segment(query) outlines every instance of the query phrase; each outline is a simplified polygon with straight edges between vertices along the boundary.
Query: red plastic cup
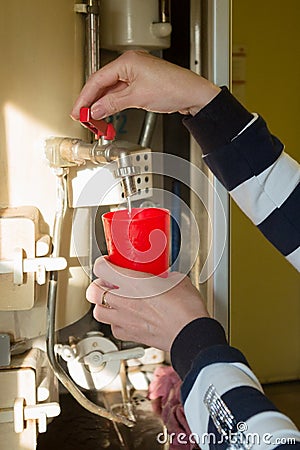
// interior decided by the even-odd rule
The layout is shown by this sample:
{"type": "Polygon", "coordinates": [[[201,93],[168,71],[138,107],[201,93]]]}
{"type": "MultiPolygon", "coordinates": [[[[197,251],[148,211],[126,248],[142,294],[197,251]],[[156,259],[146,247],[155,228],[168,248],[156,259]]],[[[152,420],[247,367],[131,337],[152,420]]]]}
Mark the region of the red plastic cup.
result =
{"type": "Polygon", "coordinates": [[[167,209],[157,208],[132,208],[131,215],[127,209],[114,211],[103,214],[102,218],[108,253],[109,261],[119,266],[156,275],[166,276],[169,266],[170,228],[170,214],[167,209]]]}

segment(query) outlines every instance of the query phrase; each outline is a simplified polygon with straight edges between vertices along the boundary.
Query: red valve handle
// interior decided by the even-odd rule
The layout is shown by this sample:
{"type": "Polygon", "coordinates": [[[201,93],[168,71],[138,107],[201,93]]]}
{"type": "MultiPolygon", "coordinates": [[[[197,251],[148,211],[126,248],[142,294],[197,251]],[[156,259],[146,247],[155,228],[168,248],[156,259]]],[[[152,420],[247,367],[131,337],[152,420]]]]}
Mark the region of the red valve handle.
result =
{"type": "Polygon", "coordinates": [[[102,136],[107,140],[114,140],[116,135],[116,131],[112,123],[108,123],[104,120],[96,120],[91,117],[91,112],[90,108],[86,107],[82,107],[80,110],[80,120],[81,124],[87,128],[95,134],[96,139],[98,139],[102,136]]]}

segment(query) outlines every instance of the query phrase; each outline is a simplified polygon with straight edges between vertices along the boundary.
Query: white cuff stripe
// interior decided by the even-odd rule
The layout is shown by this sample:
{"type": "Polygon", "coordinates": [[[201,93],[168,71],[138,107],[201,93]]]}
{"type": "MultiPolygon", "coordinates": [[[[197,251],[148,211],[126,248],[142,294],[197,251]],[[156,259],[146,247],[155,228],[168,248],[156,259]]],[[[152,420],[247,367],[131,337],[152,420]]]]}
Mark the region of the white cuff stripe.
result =
{"type": "Polygon", "coordinates": [[[300,272],[300,247],[299,247],[287,256],[286,255],[286,259],[300,272]]]}
{"type": "Polygon", "coordinates": [[[258,118],[259,117],[257,113],[252,113],[253,115],[253,119],[238,133],[232,140],[232,141],[242,134],[245,130],[253,124],[258,118]]]}
{"type": "MultiPolygon", "coordinates": [[[[215,363],[203,368],[195,381],[193,386],[184,404],[184,409],[189,426],[192,432],[196,433],[200,436],[207,432],[209,419],[209,413],[203,401],[205,395],[208,388],[212,383],[215,386],[217,393],[221,396],[233,388],[244,386],[251,387],[256,389],[262,391],[261,386],[247,374],[248,368],[240,363],[238,365],[225,363],[215,363]]],[[[201,444],[202,450],[208,449],[210,445],[206,444],[201,444]]]]}
{"type": "Polygon", "coordinates": [[[281,413],[276,411],[266,411],[253,416],[246,422],[247,426],[247,431],[245,431],[245,435],[250,439],[258,436],[259,440],[254,441],[254,445],[251,450],[270,450],[280,445],[280,440],[284,438],[295,438],[296,441],[300,440],[300,433],[295,425],[288,417],[281,413]]]}
{"type": "Polygon", "coordinates": [[[242,371],[253,380],[256,384],[258,389],[262,392],[263,392],[263,390],[259,381],[255,374],[252,371],[249,367],[242,363],[235,362],[237,363],[230,363],[234,366],[238,368],[242,371]]]}
{"type": "Polygon", "coordinates": [[[262,222],[277,208],[281,206],[293,191],[300,181],[300,165],[283,151],[277,161],[260,174],[249,179],[231,191],[230,193],[232,197],[244,212],[252,221],[256,226],[262,222]]]}

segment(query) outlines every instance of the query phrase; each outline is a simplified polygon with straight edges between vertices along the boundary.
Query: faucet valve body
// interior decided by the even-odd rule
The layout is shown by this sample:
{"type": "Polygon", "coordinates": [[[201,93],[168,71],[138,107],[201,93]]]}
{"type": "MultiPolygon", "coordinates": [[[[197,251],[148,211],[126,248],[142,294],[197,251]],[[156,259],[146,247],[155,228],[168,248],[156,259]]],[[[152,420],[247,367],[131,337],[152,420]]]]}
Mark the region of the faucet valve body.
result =
{"type": "MultiPolygon", "coordinates": [[[[121,180],[124,193],[124,197],[127,198],[137,193],[137,189],[134,177],[134,175],[140,173],[139,167],[134,166],[129,152],[122,148],[114,147],[112,152],[109,144],[106,150],[104,150],[103,154],[107,161],[116,160],[118,167],[115,172],[115,176],[122,179],[121,180]]],[[[104,120],[96,120],[91,117],[91,109],[83,106],[80,111],[80,121],[82,125],[86,127],[95,134],[96,140],[107,141],[111,141],[115,140],[116,132],[112,123],[108,123],[104,120]]],[[[92,150],[97,152],[97,145],[92,150]]]]}

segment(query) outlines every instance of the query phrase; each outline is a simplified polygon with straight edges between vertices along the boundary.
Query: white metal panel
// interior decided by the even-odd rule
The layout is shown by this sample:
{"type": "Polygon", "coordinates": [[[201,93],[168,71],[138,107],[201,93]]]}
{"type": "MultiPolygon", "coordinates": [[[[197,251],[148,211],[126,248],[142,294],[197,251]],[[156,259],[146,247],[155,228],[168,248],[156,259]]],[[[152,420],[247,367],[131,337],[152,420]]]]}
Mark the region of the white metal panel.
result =
{"type": "MultiPolygon", "coordinates": [[[[221,322],[227,332],[229,331],[229,246],[229,226],[230,222],[229,209],[229,196],[224,187],[220,184],[216,178],[211,175],[212,181],[215,189],[212,201],[214,238],[214,253],[217,255],[220,249],[224,244],[223,237],[223,217],[221,217],[222,212],[216,208],[217,203],[216,196],[219,196],[222,202],[227,220],[226,240],[222,257],[214,273],[213,282],[214,317],[221,322]]],[[[231,0],[211,0],[209,3],[210,35],[211,39],[210,44],[210,53],[208,56],[208,76],[214,83],[220,86],[225,85],[230,86],[231,44],[231,0]]]]}
{"type": "MultiPolygon", "coordinates": [[[[207,187],[207,205],[206,232],[205,241],[200,244],[206,246],[205,253],[209,256],[209,246],[212,245],[213,254],[208,267],[207,275],[212,274],[206,281],[206,285],[199,283],[200,291],[205,295],[210,313],[221,322],[228,334],[229,300],[229,198],[227,192],[214,176],[203,166],[197,144],[192,139],[191,144],[191,162],[199,166],[208,176],[213,188],[207,187]],[[209,218],[211,219],[212,226],[210,229],[209,218]]],[[[191,69],[198,73],[203,75],[219,86],[225,85],[230,86],[231,44],[231,0],[205,0],[199,1],[191,0],[191,69]]],[[[203,261],[198,262],[195,267],[193,275],[194,281],[199,282],[196,278],[200,276],[203,261]]],[[[197,204],[191,199],[192,208],[197,208],[197,204]]],[[[194,210],[203,225],[203,218],[194,210]]]]}

